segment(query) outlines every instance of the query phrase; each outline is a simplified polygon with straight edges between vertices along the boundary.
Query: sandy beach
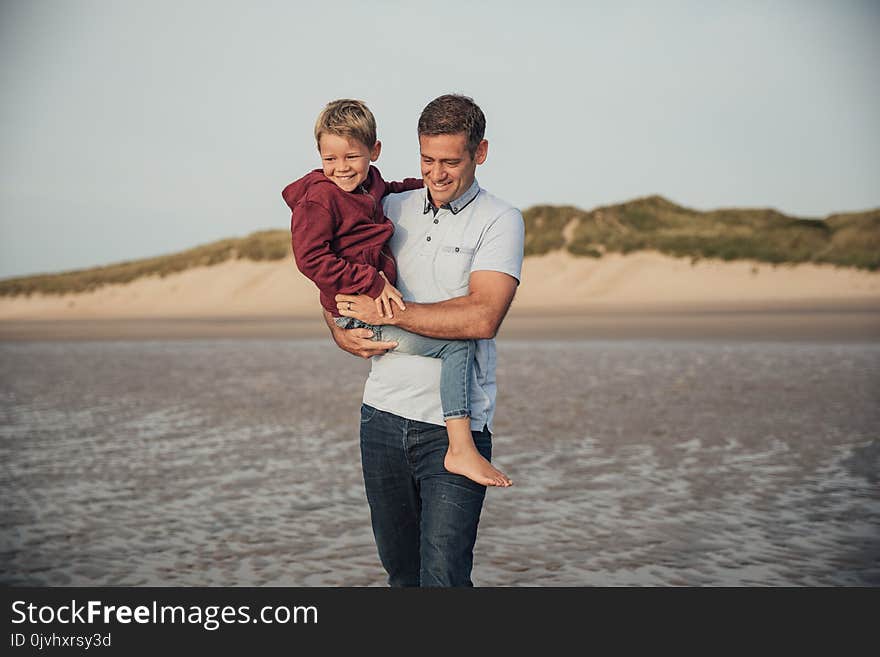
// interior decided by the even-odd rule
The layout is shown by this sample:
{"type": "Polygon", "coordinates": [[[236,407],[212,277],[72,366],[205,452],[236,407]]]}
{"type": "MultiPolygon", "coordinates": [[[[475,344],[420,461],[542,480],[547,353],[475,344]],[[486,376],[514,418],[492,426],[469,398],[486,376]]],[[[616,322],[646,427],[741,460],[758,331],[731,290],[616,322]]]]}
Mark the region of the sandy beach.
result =
{"type": "MultiPolygon", "coordinates": [[[[872,342],[880,340],[880,303],[821,300],[800,303],[708,305],[704,306],[660,307],[647,311],[634,307],[624,307],[570,311],[527,311],[512,309],[498,334],[498,340],[616,340],[631,339],[744,341],[872,342]]],[[[0,341],[247,339],[330,339],[326,326],[319,317],[278,316],[226,317],[200,317],[77,319],[41,319],[0,321],[0,341]]]]}
{"type": "MultiPolygon", "coordinates": [[[[751,262],[693,261],[649,252],[593,258],[578,258],[561,252],[525,259],[522,282],[499,337],[562,339],[669,338],[822,339],[869,340],[880,337],[880,273],[816,265],[778,266],[751,262]]],[[[235,261],[190,270],[163,278],[151,277],[86,293],[58,296],[9,297],[0,299],[0,340],[218,338],[305,338],[326,336],[315,287],[287,260],[271,262],[235,261]]]]}
{"type": "MultiPolygon", "coordinates": [[[[492,457],[518,481],[513,489],[488,493],[476,550],[475,583],[486,586],[685,585],[876,586],[880,581],[877,406],[880,323],[880,274],[829,267],[773,267],[751,263],[695,262],[646,253],[592,260],[558,254],[526,260],[521,288],[499,335],[499,398],[492,457]]],[[[359,466],[356,417],[369,364],[334,348],[320,315],[316,292],[291,263],[234,262],[78,295],[0,300],[0,492],[6,502],[0,516],[0,583],[30,585],[209,585],[382,586],[385,578],[375,552],[359,466]]]]}
{"type": "MultiPolygon", "coordinates": [[[[535,342],[499,340],[499,395],[492,458],[516,479],[514,488],[488,491],[475,554],[474,582],[481,586],[695,585],[880,586],[880,460],[878,388],[880,345],[639,341],[535,342]]],[[[358,411],[368,364],[317,340],[0,342],[0,456],[2,462],[0,523],[0,583],[11,585],[132,585],[383,586],[385,577],[372,538],[359,461],[358,411]]]]}

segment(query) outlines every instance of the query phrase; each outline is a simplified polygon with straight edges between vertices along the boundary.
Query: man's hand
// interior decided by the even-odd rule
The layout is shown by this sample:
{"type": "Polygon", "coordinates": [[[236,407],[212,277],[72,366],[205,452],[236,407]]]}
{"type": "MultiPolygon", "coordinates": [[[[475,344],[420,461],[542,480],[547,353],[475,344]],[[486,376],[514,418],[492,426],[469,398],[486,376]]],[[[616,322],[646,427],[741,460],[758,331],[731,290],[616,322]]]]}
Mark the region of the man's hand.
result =
{"type": "Polygon", "coordinates": [[[375,299],[366,295],[355,295],[337,294],[335,297],[339,314],[345,317],[355,318],[371,325],[377,326],[391,323],[392,318],[381,314],[377,306],[377,302],[379,298],[375,299]]]}
{"type": "Polygon", "coordinates": [[[339,347],[347,352],[360,357],[365,358],[383,354],[397,346],[397,342],[378,342],[370,339],[373,334],[371,330],[366,328],[344,329],[338,327],[329,312],[324,311],[325,321],[330,329],[334,340],[339,347]]]}

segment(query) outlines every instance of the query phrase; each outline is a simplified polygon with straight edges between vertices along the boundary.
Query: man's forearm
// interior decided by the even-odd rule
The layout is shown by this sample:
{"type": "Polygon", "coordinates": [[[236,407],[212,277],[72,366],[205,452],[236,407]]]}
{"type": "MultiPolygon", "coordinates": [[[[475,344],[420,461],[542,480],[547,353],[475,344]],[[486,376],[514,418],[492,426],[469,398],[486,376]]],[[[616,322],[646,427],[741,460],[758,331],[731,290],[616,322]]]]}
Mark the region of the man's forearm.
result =
{"type": "Polygon", "coordinates": [[[415,303],[407,301],[405,310],[394,309],[394,318],[390,323],[410,331],[433,338],[440,338],[444,340],[477,340],[481,338],[490,338],[494,336],[494,329],[482,318],[486,314],[480,312],[480,306],[467,297],[457,297],[436,303],[415,303]]]}
{"type": "Polygon", "coordinates": [[[393,306],[391,317],[381,315],[373,299],[341,294],[335,296],[340,315],[357,318],[368,324],[391,324],[422,335],[444,339],[488,339],[494,337],[513,299],[519,280],[508,274],[495,271],[478,271],[472,273],[469,280],[469,291],[467,295],[433,303],[405,302],[406,310],[393,306]]]}
{"type": "Polygon", "coordinates": [[[503,314],[493,322],[494,313],[476,298],[469,295],[435,303],[421,304],[407,301],[405,311],[394,308],[394,317],[391,323],[407,330],[430,337],[453,340],[485,339],[494,337],[503,318],[503,314]]]}
{"type": "Polygon", "coordinates": [[[329,312],[324,309],[322,315],[329,329],[334,340],[338,342],[336,339],[337,331],[342,330],[335,322],[333,316],[329,312]]]}

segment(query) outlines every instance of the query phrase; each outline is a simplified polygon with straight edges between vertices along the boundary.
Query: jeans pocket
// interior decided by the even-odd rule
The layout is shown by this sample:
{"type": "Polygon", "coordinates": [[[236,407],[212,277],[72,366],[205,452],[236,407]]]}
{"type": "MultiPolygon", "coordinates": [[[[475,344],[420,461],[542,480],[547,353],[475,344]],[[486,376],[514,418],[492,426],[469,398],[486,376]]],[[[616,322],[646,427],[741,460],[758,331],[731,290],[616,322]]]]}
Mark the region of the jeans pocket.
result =
{"type": "Polygon", "coordinates": [[[378,410],[372,407],[362,403],[361,409],[361,413],[360,420],[361,424],[365,424],[369,422],[376,414],[378,410]]]}

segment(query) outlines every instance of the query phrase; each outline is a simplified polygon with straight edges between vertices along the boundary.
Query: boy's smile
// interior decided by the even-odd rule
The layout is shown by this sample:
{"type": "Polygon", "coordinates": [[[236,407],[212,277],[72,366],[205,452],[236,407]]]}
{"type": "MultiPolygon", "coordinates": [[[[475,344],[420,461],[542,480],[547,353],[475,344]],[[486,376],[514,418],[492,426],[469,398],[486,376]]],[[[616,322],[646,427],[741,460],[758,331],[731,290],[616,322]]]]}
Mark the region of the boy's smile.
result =
{"type": "Polygon", "coordinates": [[[356,139],[351,139],[338,135],[325,133],[320,136],[319,149],[324,175],[331,180],[340,188],[347,192],[352,192],[368,178],[370,162],[377,160],[381,149],[381,144],[377,141],[371,149],[356,139]]]}

